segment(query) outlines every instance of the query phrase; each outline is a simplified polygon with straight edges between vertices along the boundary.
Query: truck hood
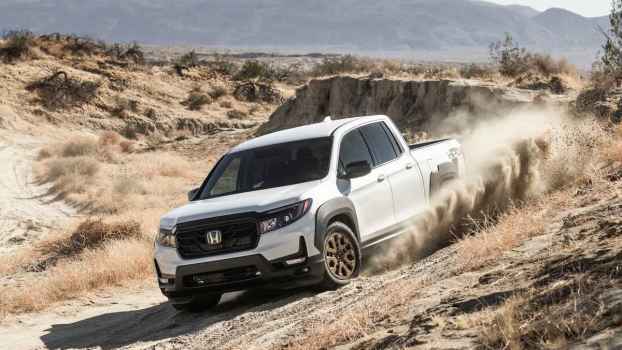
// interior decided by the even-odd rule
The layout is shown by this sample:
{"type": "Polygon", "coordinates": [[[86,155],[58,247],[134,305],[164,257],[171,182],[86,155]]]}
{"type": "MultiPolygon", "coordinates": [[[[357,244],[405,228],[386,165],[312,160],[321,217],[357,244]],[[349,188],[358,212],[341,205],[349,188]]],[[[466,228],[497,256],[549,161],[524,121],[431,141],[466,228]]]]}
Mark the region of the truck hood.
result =
{"type": "Polygon", "coordinates": [[[252,212],[262,212],[267,211],[298,202],[307,198],[302,198],[307,192],[317,186],[321,181],[311,182],[282,187],[260,190],[196,201],[191,202],[183,206],[173,209],[161,218],[160,226],[164,228],[169,228],[179,223],[241,213],[252,212]]]}

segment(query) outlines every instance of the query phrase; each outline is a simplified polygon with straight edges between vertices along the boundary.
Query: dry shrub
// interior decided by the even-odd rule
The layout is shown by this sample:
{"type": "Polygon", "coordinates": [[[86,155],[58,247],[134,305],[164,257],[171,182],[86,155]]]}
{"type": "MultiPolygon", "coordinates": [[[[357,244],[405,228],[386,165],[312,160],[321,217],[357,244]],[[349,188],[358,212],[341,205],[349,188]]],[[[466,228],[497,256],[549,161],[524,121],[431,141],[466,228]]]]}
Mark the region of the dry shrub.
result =
{"type": "Polygon", "coordinates": [[[111,110],[111,114],[117,117],[122,118],[126,118],[129,112],[137,113],[139,110],[139,106],[138,101],[130,99],[123,98],[117,96],[115,99],[115,104],[111,110]]]}
{"type": "Polygon", "coordinates": [[[103,146],[107,146],[119,144],[121,140],[121,135],[114,131],[105,131],[100,134],[99,139],[99,144],[103,146]]]}
{"type": "Polygon", "coordinates": [[[284,71],[283,73],[282,71],[268,63],[262,62],[255,60],[247,60],[233,77],[234,80],[246,80],[257,79],[269,81],[278,80],[282,80],[284,71]]]}
{"type": "Polygon", "coordinates": [[[497,73],[496,69],[488,65],[474,64],[470,64],[462,67],[459,71],[460,76],[467,79],[492,79],[497,73]]]}
{"type": "Polygon", "coordinates": [[[134,171],[147,178],[158,177],[156,176],[166,177],[193,178],[193,166],[185,159],[169,153],[149,153],[140,156],[140,161],[137,161],[134,167],[134,171]]]}
{"type": "Polygon", "coordinates": [[[135,221],[120,222],[114,223],[106,223],[101,219],[87,219],[79,224],[77,228],[67,237],[44,241],[39,244],[36,249],[42,256],[66,257],[78,255],[86,249],[93,249],[101,247],[107,242],[113,240],[136,239],[140,239],[142,235],[141,227],[139,223],[135,221]]]}
{"type": "Polygon", "coordinates": [[[270,84],[266,84],[253,82],[245,82],[247,83],[240,84],[234,89],[233,96],[238,100],[248,102],[282,103],[284,100],[279,90],[275,88],[270,84]]]}
{"type": "Polygon", "coordinates": [[[185,100],[180,103],[185,106],[190,110],[195,111],[201,110],[204,105],[211,104],[213,101],[211,97],[207,94],[196,92],[191,92],[186,100],[185,100]]]}
{"type": "Polygon", "coordinates": [[[546,77],[563,74],[577,76],[577,69],[565,59],[556,60],[549,55],[530,52],[516,43],[510,34],[506,32],[504,40],[495,42],[490,45],[490,57],[493,62],[499,66],[499,70],[502,75],[514,78],[529,72],[545,75],[546,77]]]}
{"type": "Polygon", "coordinates": [[[335,75],[345,73],[358,73],[367,71],[368,72],[372,71],[374,67],[371,61],[356,57],[352,55],[342,55],[344,56],[330,57],[324,57],[322,61],[314,66],[311,72],[311,76],[320,76],[335,75]]]}
{"type": "Polygon", "coordinates": [[[555,285],[539,289],[532,289],[525,293],[511,297],[495,312],[491,313],[480,322],[479,326],[480,332],[478,341],[487,349],[561,349],[568,348],[568,344],[577,339],[585,339],[595,333],[619,323],[619,317],[607,317],[607,309],[604,305],[603,294],[616,287],[615,283],[606,276],[587,275],[573,276],[569,281],[558,281],[555,285]]]}
{"type": "Polygon", "coordinates": [[[158,115],[155,109],[153,108],[148,108],[145,112],[145,116],[150,119],[152,120],[156,120],[158,115]]]}
{"type": "Polygon", "coordinates": [[[127,175],[115,179],[113,185],[113,192],[123,195],[134,194],[146,194],[146,189],[140,181],[134,177],[128,176],[127,175]]]}
{"type": "Polygon", "coordinates": [[[76,78],[71,78],[65,71],[59,71],[49,76],[31,83],[27,86],[27,90],[31,91],[35,91],[38,95],[41,102],[46,108],[55,109],[69,108],[81,106],[95,99],[101,84],[100,82],[82,81],[76,78]]]}
{"type": "Polygon", "coordinates": [[[49,148],[46,147],[39,150],[37,156],[37,160],[42,160],[47,159],[53,156],[53,151],[49,148]]]}
{"type": "Polygon", "coordinates": [[[37,311],[48,307],[57,302],[73,298],[95,289],[108,288],[118,286],[128,286],[139,280],[143,280],[153,275],[153,245],[149,240],[141,239],[108,240],[98,249],[86,249],[79,255],[74,258],[65,259],[49,269],[45,274],[33,274],[20,282],[19,286],[11,284],[3,284],[0,288],[0,317],[16,313],[37,311]]]}
{"type": "Polygon", "coordinates": [[[245,112],[240,110],[235,109],[227,112],[227,116],[231,119],[243,119],[249,115],[245,112]]]}
{"type": "Polygon", "coordinates": [[[256,113],[260,111],[260,107],[257,105],[253,105],[249,108],[249,112],[247,112],[251,115],[256,115],[256,113]]]}
{"type": "Polygon", "coordinates": [[[5,42],[0,48],[0,56],[5,62],[10,63],[27,57],[30,55],[34,42],[34,36],[30,31],[24,30],[14,30],[3,33],[2,37],[5,42]]]}
{"type": "Polygon", "coordinates": [[[135,144],[133,141],[125,140],[119,143],[120,148],[122,153],[133,153],[135,149],[135,144]]]}
{"type": "Polygon", "coordinates": [[[608,142],[602,144],[601,148],[601,152],[605,161],[617,163],[622,163],[622,124],[615,128],[612,136],[608,142]]]}
{"type": "Polygon", "coordinates": [[[457,252],[461,267],[465,270],[474,270],[497,258],[503,254],[519,245],[525,240],[531,237],[544,233],[546,218],[542,206],[538,204],[531,204],[522,208],[515,207],[510,209],[495,220],[485,220],[479,223],[475,223],[473,232],[457,242],[457,252]]]}
{"type": "Polygon", "coordinates": [[[99,170],[100,166],[97,161],[90,157],[82,156],[84,157],[57,158],[47,161],[45,165],[44,176],[47,181],[80,180],[86,177],[93,177],[99,170]]]}
{"type": "Polygon", "coordinates": [[[231,101],[221,101],[219,104],[220,107],[225,108],[232,108],[232,106],[233,106],[231,101]]]}
{"type": "Polygon", "coordinates": [[[215,86],[210,89],[208,93],[208,94],[212,99],[216,100],[223,96],[226,96],[228,93],[227,89],[223,86],[218,85],[220,86],[215,86]]]}
{"type": "Polygon", "coordinates": [[[61,157],[75,157],[92,156],[96,154],[98,150],[98,143],[96,139],[88,137],[80,137],[70,141],[66,143],[61,146],[61,157]]]}

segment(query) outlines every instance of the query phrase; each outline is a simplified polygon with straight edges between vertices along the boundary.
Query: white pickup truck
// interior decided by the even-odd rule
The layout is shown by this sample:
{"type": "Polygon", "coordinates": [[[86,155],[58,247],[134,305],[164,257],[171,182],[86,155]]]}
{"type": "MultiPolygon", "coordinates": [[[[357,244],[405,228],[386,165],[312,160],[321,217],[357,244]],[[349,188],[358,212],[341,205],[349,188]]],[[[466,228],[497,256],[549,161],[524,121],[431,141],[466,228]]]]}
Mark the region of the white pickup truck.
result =
{"type": "Polygon", "coordinates": [[[327,119],[323,122],[268,134],[245,142],[232,149],[220,159],[200,187],[189,192],[190,203],[172,210],[161,218],[159,232],[156,239],[155,262],[159,285],[162,291],[177,309],[199,310],[217,305],[223,293],[260,287],[288,288],[316,284],[331,288],[346,284],[360,272],[365,249],[406,232],[409,222],[424,212],[432,194],[445,183],[463,175],[464,161],[459,142],[451,139],[424,143],[409,146],[390,119],[384,115],[336,120],[327,119]]]}

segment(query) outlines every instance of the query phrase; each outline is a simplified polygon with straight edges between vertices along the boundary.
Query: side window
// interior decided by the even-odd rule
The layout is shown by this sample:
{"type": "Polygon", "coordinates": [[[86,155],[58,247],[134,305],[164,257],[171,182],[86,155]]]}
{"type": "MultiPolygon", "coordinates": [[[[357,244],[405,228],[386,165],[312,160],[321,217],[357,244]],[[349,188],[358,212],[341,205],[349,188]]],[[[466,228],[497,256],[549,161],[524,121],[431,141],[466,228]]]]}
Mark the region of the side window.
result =
{"type": "Polygon", "coordinates": [[[375,165],[379,165],[390,161],[397,158],[397,154],[388,135],[383,128],[382,123],[376,123],[368,125],[361,128],[361,132],[370,148],[374,157],[375,165]]]}
{"type": "Polygon", "coordinates": [[[398,155],[398,156],[402,154],[404,151],[396,138],[394,134],[384,122],[381,123],[381,124],[384,130],[388,136],[393,146],[395,151],[398,155]]]}
{"type": "Polygon", "coordinates": [[[238,185],[238,176],[240,172],[241,157],[237,157],[232,159],[226,167],[218,180],[215,184],[210,193],[210,196],[216,196],[236,192],[238,185]]]}
{"type": "Polygon", "coordinates": [[[344,136],[341,142],[339,157],[340,165],[341,169],[352,162],[363,161],[367,161],[370,165],[374,164],[368,148],[359,130],[354,130],[344,136]]]}

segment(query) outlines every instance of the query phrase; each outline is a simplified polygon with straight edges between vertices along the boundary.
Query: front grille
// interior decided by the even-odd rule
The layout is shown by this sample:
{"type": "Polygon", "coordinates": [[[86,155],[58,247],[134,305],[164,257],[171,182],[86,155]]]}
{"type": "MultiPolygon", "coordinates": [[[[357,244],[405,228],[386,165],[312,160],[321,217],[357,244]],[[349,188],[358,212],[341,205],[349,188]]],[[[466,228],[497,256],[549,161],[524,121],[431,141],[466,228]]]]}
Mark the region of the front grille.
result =
{"type": "Polygon", "coordinates": [[[253,218],[245,217],[247,218],[228,219],[224,218],[210,219],[178,224],[176,234],[178,251],[183,258],[196,258],[214,255],[254,249],[258,243],[259,237],[257,229],[257,221],[253,218]],[[207,231],[217,230],[221,231],[222,239],[222,243],[217,245],[210,245],[207,241],[207,231]]]}
{"type": "Polygon", "coordinates": [[[220,271],[205,273],[191,275],[183,277],[183,283],[185,287],[203,287],[216,284],[230,283],[247,281],[258,278],[259,270],[254,266],[248,266],[220,271]]]}

